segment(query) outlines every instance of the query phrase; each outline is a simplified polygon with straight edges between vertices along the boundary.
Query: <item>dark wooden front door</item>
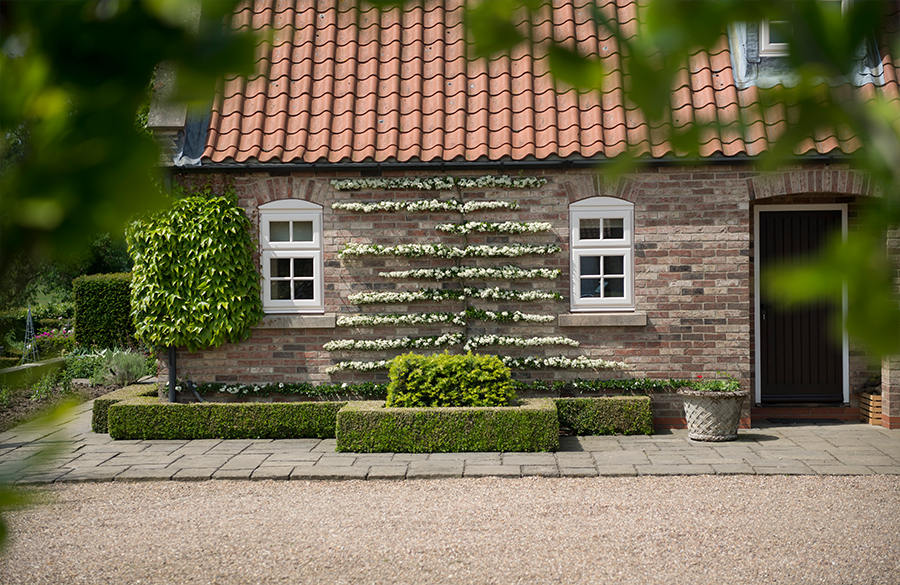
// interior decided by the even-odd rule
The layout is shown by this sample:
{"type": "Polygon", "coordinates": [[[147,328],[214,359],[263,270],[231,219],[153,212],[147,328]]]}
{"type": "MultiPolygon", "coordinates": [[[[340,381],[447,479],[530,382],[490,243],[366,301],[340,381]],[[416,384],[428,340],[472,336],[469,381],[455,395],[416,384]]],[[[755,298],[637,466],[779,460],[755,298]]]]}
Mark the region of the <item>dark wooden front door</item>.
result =
{"type": "Polygon", "coordinates": [[[831,327],[841,308],[832,303],[824,302],[788,309],[766,288],[766,268],[785,262],[795,266],[820,249],[826,242],[829,236],[841,228],[841,210],[811,211],[759,211],[759,240],[757,244],[757,267],[760,278],[759,335],[761,400],[765,403],[804,402],[843,402],[843,373],[842,344],[836,337],[831,327]]]}

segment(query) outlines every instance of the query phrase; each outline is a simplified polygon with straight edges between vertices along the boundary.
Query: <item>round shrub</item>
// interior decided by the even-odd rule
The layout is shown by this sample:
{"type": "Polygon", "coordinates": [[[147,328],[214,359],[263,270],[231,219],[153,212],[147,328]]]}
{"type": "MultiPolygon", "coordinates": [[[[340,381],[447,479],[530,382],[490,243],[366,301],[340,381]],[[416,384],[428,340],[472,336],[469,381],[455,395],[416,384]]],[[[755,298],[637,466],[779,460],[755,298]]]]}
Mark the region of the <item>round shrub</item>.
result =
{"type": "Polygon", "coordinates": [[[502,406],[508,405],[515,397],[509,368],[503,364],[498,356],[476,355],[470,352],[464,355],[450,355],[446,353],[426,356],[411,353],[400,356],[392,360],[386,407],[502,406]]]}

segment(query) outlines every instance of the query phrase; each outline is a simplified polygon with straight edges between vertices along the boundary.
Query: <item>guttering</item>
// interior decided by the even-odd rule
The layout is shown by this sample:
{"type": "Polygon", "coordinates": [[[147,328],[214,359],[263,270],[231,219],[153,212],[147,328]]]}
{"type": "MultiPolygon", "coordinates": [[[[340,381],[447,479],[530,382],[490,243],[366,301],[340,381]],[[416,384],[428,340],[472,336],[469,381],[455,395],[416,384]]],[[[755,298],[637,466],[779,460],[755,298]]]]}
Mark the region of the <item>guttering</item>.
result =
{"type": "MultiPolygon", "coordinates": [[[[164,166],[163,169],[172,173],[273,172],[273,173],[358,172],[381,173],[387,171],[425,170],[430,171],[481,170],[494,170],[563,169],[603,168],[618,163],[617,159],[600,158],[596,159],[576,158],[578,159],[511,160],[495,161],[487,160],[463,161],[358,162],[272,163],[208,163],[196,166],[164,166]]],[[[669,157],[650,159],[634,159],[638,168],[671,166],[754,165],[760,162],[760,158],[746,155],[729,156],[677,158],[669,157]]],[[[829,164],[849,162],[855,158],[851,155],[841,153],[835,154],[797,155],[784,159],[782,164],[829,164]]]]}

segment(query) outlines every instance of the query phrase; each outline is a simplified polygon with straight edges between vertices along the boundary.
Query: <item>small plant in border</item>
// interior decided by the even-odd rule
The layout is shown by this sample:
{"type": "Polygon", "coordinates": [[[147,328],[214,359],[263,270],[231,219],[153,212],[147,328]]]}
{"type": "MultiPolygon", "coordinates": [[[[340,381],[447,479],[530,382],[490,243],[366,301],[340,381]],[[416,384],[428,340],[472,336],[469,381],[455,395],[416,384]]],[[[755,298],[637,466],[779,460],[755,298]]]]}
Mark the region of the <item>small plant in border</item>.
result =
{"type": "Polygon", "coordinates": [[[740,381],[729,374],[722,372],[716,372],[717,376],[724,377],[724,379],[714,379],[710,378],[704,379],[703,375],[698,375],[696,379],[692,381],[690,388],[692,390],[703,392],[735,392],[740,391],[740,381]]]}

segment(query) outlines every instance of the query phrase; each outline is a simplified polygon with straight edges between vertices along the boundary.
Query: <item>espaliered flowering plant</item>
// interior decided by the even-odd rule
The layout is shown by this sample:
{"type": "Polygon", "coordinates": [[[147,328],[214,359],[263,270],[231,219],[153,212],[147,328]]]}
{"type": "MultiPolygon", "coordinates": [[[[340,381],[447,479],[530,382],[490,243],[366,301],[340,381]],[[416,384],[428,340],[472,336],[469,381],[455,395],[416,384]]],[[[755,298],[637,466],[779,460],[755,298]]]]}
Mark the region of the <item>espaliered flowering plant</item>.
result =
{"type": "Polygon", "coordinates": [[[365,189],[376,190],[448,190],[458,186],[463,189],[482,188],[503,188],[522,189],[540,187],[546,183],[547,179],[539,177],[518,177],[514,178],[504,175],[499,176],[488,175],[476,178],[458,178],[443,176],[429,177],[365,178],[331,180],[331,186],[337,191],[349,191],[365,189]]]}
{"type": "MultiPolygon", "coordinates": [[[[517,358],[506,356],[500,356],[501,361],[512,369],[542,369],[546,368],[569,369],[616,370],[623,370],[628,368],[626,363],[582,356],[571,358],[562,356],[517,358]]],[[[392,360],[379,360],[375,361],[343,361],[328,368],[325,372],[330,373],[347,370],[363,371],[384,370],[390,368],[392,360]]]]}
{"type": "Polygon", "coordinates": [[[378,275],[385,278],[402,279],[412,278],[417,279],[440,280],[461,279],[520,280],[546,279],[550,280],[558,278],[561,273],[560,269],[523,269],[516,266],[508,265],[503,267],[485,268],[466,266],[439,268],[413,269],[401,271],[382,272],[378,275]]]}
{"type": "Polygon", "coordinates": [[[347,350],[368,351],[375,351],[395,349],[428,349],[462,344],[466,337],[460,333],[452,333],[438,336],[410,338],[406,337],[392,339],[370,340],[363,340],[347,339],[330,341],[322,347],[327,351],[347,350]]]}
{"type": "Polygon", "coordinates": [[[560,336],[534,337],[525,337],[494,335],[481,335],[469,338],[465,343],[463,349],[467,351],[475,350],[481,347],[488,346],[529,347],[536,347],[560,345],[566,345],[576,347],[580,345],[578,341],[568,338],[560,336]]]}
{"type": "Polygon", "coordinates": [[[422,325],[443,324],[459,326],[464,326],[470,321],[514,322],[537,323],[548,323],[555,320],[554,315],[544,315],[523,313],[519,311],[502,311],[496,312],[470,308],[458,313],[444,312],[401,314],[366,314],[344,315],[337,317],[337,326],[347,327],[399,325],[422,325]]]}
{"type": "Polygon", "coordinates": [[[359,305],[384,303],[384,304],[428,301],[461,300],[468,298],[475,298],[485,300],[533,301],[542,300],[562,300],[563,296],[555,292],[543,291],[524,291],[496,288],[498,287],[481,289],[469,287],[464,287],[460,289],[441,289],[427,288],[414,291],[361,292],[349,295],[348,300],[353,304],[359,305]]]}
{"type": "Polygon", "coordinates": [[[404,212],[410,213],[423,212],[457,212],[463,214],[487,210],[508,209],[513,210],[517,208],[517,202],[488,200],[482,201],[472,201],[464,204],[457,200],[452,199],[446,200],[429,199],[425,200],[402,201],[392,200],[371,203],[355,202],[332,202],[332,209],[362,213],[404,212]]]}
{"type": "Polygon", "coordinates": [[[393,246],[384,246],[377,244],[348,243],[338,254],[339,258],[355,256],[397,256],[410,258],[427,257],[450,258],[493,257],[508,258],[529,255],[540,255],[559,253],[562,249],[555,244],[545,245],[508,244],[500,246],[486,245],[467,246],[463,248],[441,244],[401,244],[393,246]]]}
{"type": "Polygon", "coordinates": [[[685,389],[703,392],[736,392],[740,391],[740,381],[732,376],[723,372],[717,372],[716,375],[725,378],[704,378],[703,375],[697,375],[696,379],[692,380],[690,387],[685,389]]]}
{"type": "Polygon", "coordinates": [[[535,233],[549,231],[553,226],[548,222],[511,222],[476,222],[454,223],[439,224],[435,229],[447,233],[451,233],[459,235],[466,235],[470,233],[493,233],[512,234],[535,233]]]}

